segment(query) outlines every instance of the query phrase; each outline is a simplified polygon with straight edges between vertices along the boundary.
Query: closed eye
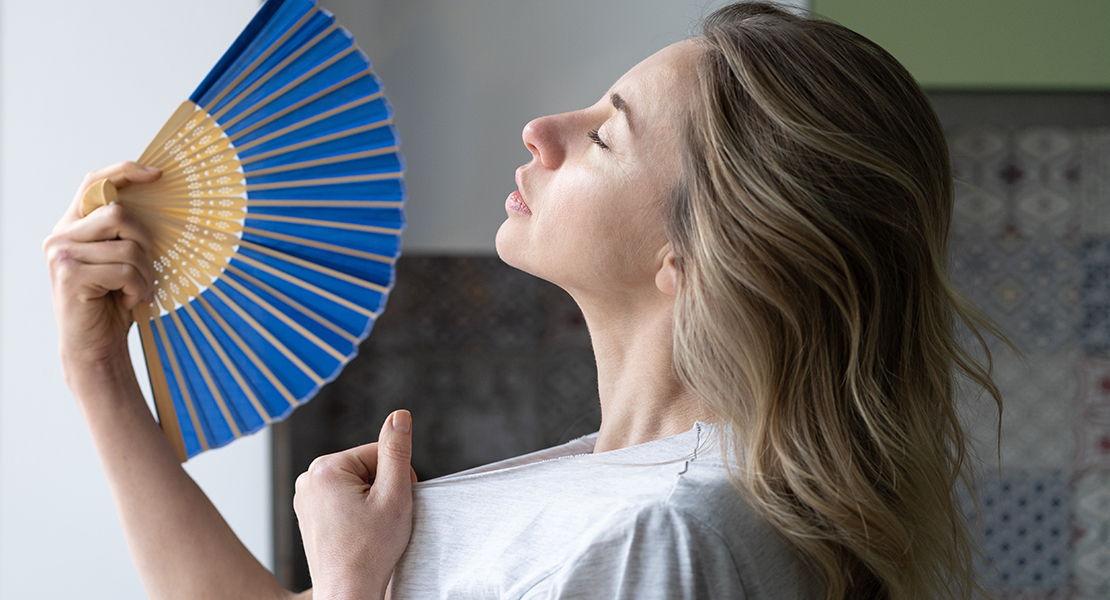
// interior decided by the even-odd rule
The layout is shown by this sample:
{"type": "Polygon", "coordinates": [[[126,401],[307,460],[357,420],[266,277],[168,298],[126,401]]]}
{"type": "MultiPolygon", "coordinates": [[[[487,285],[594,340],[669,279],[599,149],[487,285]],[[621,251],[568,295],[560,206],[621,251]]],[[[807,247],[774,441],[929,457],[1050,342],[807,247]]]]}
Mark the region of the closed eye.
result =
{"type": "Polygon", "coordinates": [[[591,141],[604,150],[608,150],[609,146],[605,142],[601,140],[598,129],[592,129],[587,134],[591,141]]]}

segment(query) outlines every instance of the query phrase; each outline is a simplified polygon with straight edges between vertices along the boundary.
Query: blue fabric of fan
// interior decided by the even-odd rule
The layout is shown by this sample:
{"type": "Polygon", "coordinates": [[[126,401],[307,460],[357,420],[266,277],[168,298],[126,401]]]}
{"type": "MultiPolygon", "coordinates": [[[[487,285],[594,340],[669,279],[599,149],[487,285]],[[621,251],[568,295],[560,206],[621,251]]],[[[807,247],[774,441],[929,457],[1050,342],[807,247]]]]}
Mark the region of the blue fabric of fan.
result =
{"type": "Polygon", "coordinates": [[[252,172],[272,167],[281,166],[292,163],[344,155],[367,150],[378,150],[397,146],[398,138],[395,130],[391,127],[381,127],[367,131],[362,131],[320,143],[295,151],[292,157],[284,155],[254,159],[260,152],[248,152],[253,161],[248,166],[252,172]]]}
{"type": "Polygon", "coordinates": [[[352,173],[360,173],[366,175],[399,173],[403,167],[399,157],[394,153],[363,158],[357,158],[347,161],[330,163],[300,168],[293,168],[275,173],[263,175],[248,175],[249,185],[268,183],[294,181],[346,176],[352,173]]]}
{"type": "Polygon", "coordinates": [[[244,241],[262,244],[288,255],[316,263],[348,275],[352,275],[361,279],[387,286],[392,280],[392,265],[374,260],[354,257],[305,246],[295,243],[270,239],[251,234],[244,234],[244,241]]]}
{"type": "Polygon", "coordinates": [[[205,105],[204,98],[216,90],[221,90],[259,54],[300,18],[315,6],[314,0],[267,0],[245,28],[189,98],[200,106],[205,105]]]}
{"type": "MultiPolygon", "coordinates": [[[[202,321],[212,332],[246,381],[251,390],[260,401],[274,420],[280,420],[292,411],[293,405],[286,401],[281,393],[270,380],[240,348],[210,313],[198,311],[202,321]]],[[[249,343],[256,335],[250,327],[232,312],[230,316],[222,315],[233,331],[247,342],[247,347],[255,352],[257,345],[249,343]]],[[[288,389],[292,385],[294,389],[311,389],[311,381],[299,373],[286,373],[279,369],[272,373],[277,380],[288,389]]],[[[218,310],[227,308],[216,294],[207,291],[202,294],[211,305],[218,310]]],[[[246,431],[256,430],[252,428],[246,431]]]]}
{"type": "MultiPolygon", "coordinates": [[[[271,152],[330,135],[342,134],[352,129],[352,123],[358,123],[364,126],[384,126],[392,117],[392,111],[387,102],[383,99],[356,106],[342,113],[311,122],[296,120],[292,114],[276,120],[267,132],[255,131],[235,140],[236,145],[243,147],[238,155],[245,161],[257,155],[271,152]],[[284,127],[301,126],[284,133],[284,127]]],[[[308,155],[298,152],[291,153],[290,159],[301,160],[308,155]]]]}
{"type": "Polygon", "coordinates": [[[299,36],[294,36],[285,42],[279,50],[268,57],[233,87],[214,105],[204,105],[213,115],[224,111],[224,118],[230,120],[253,105],[300,79],[307,76],[315,69],[329,63],[326,77],[317,75],[306,78],[298,86],[312,83],[306,89],[318,91],[365,68],[369,61],[357,50],[351,37],[345,30],[337,29],[327,34],[326,30],[318,33],[324,37],[311,36],[312,46],[306,50],[294,46],[299,36]],[[286,62],[279,71],[272,71],[286,62]],[[342,56],[344,50],[349,50],[348,54],[342,56]]]}
{"type": "Polygon", "coordinates": [[[225,130],[229,136],[238,136],[243,131],[276,114],[295,110],[295,121],[380,93],[382,88],[380,80],[371,73],[366,72],[366,65],[360,60],[351,61],[346,58],[341,64],[321,72],[278,97],[270,100],[267,112],[257,111],[248,114],[245,110],[238,111],[233,118],[225,119],[228,124],[225,130]]]}
{"type": "Polygon", "coordinates": [[[364,337],[373,325],[373,319],[366,313],[377,314],[385,305],[385,294],[333,276],[289,262],[271,257],[250,249],[242,249],[231,265],[283,293],[295,301],[308,306],[315,306],[316,312],[327,315],[332,323],[357,337],[364,337]],[[312,288],[328,290],[330,298],[315,293],[312,288]],[[281,273],[284,277],[276,275],[275,271],[281,273]],[[357,305],[361,310],[350,308],[357,305]],[[265,269],[256,265],[265,265],[265,269]]]}

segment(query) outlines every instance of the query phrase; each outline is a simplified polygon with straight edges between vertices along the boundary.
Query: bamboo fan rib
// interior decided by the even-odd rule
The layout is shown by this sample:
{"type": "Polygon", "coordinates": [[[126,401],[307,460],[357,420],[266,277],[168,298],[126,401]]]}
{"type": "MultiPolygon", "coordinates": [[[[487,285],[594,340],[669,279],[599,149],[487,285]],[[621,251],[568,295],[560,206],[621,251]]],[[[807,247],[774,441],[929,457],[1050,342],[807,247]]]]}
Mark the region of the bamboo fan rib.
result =
{"type": "Polygon", "coordinates": [[[359,344],[369,333],[391,290],[404,222],[403,162],[389,104],[367,58],[333,16],[310,0],[269,0],[187,101],[182,104],[138,161],[161,168],[164,176],[156,183],[132,185],[118,190],[118,200],[154,231],[153,257],[158,277],[155,302],[135,309],[161,426],[182,460],[283,419],[300,404],[310,399],[356,355],[359,344]]]}

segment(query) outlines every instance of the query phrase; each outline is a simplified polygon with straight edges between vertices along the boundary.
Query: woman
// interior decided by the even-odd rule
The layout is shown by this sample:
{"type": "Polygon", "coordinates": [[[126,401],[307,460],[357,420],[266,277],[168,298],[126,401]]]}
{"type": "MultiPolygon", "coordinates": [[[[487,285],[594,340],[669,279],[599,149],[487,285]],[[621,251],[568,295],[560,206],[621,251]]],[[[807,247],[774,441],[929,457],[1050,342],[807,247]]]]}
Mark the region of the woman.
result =
{"type": "MultiPolygon", "coordinates": [[[[415,486],[408,465],[411,423],[405,410],[390,416],[377,443],[318,459],[297,482],[297,509],[317,598],[382,597],[391,579],[396,597],[968,598],[973,588],[970,542],[952,495],[966,468],[966,450],[952,395],[958,372],[999,396],[988,376],[955,342],[954,323],[978,321],[943,274],[953,189],[943,133],[926,97],[901,65],[871,42],[837,25],[802,19],[764,4],[735,4],[709,17],[702,37],[670,46],[629,71],[594,107],[529,122],[522,137],[534,158],[518,172],[496,247],[504,261],[564,287],[584,310],[597,356],[603,419],[600,432],[562,447],[415,486]]],[[[80,198],[91,181],[107,177],[118,185],[158,179],[159,173],[126,163],[90,174],[45,247],[50,261],[64,370],[96,441],[138,569],[152,597],[283,597],[288,595],[244,548],[175,459],[145,407],[126,354],[127,310],[151,292],[147,234],[117,206],[80,216],[80,198]]]]}

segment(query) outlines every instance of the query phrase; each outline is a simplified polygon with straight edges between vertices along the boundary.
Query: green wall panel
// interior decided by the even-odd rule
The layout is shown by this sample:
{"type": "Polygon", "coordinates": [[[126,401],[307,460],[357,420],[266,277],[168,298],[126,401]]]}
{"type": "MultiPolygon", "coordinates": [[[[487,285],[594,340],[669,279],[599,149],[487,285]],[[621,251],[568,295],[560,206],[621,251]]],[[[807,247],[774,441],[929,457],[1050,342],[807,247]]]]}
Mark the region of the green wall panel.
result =
{"type": "Polygon", "coordinates": [[[896,56],[914,75],[923,86],[934,89],[1045,89],[1110,90],[1110,0],[812,0],[813,11],[866,35],[896,56]]]}

